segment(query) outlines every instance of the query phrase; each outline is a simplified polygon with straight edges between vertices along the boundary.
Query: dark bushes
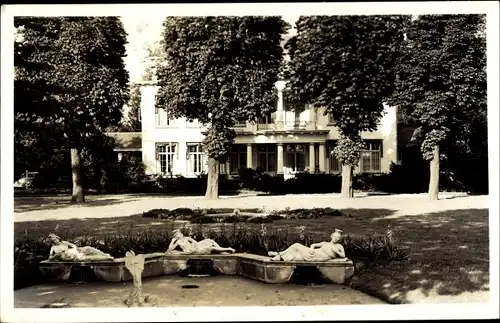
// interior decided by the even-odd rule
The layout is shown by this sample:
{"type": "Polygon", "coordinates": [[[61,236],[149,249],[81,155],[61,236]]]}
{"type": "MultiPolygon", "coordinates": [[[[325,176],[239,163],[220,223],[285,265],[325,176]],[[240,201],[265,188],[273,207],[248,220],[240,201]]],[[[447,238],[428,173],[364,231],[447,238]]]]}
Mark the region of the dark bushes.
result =
{"type": "MultiPolygon", "coordinates": [[[[156,193],[170,195],[204,195],[206,190],[206,175],[190,178],[175,176],[170,177],[148,176],[144,175],[144,166],[139,157],[135,156],[124,157],[121,162],[110,170],[103,173],[101,177],[92,176],[93,182],[88,179],[86,189],[94,189],[101,193],[156,193]],[[99,178],[100,183],[95,183],[95,178],[99,178]]],[[[221,194],[237,194],[241,189],[270,194],[302,194],[325,193],[339,193],[341,185],[341,174],[306,173],[296,173],[295,178],[284,180],[283,176],[272,176],[263,172],[259,169],[241,169],[238,175],[231,179],[221,174],[219,181],[219,189],[221,194]]],[[[383,174],[375,173],[371,174],[363,173],[353,175],[353,187],[356,191],[369,192],[378,192],[399,194],[406,193],[422,193],[427,192],[429,183],[429,166],[427,162],[423,161],[418,151],[410,153],[406,152],[401,164],[391,164],[389,173],[383,174]]],[[[443,167],[440,177],[440,190],[477,193],[488,193],[488,167],[478,162],[470,161],[467,165],[476,165],[471,169],[461,169],[454,172],[447,170],[443,167]]],[[[70,188],[70,183],[63,186],[66,193],[70,188]]],[[[45,191],[37,189],[41,194],[45,191]]]]}

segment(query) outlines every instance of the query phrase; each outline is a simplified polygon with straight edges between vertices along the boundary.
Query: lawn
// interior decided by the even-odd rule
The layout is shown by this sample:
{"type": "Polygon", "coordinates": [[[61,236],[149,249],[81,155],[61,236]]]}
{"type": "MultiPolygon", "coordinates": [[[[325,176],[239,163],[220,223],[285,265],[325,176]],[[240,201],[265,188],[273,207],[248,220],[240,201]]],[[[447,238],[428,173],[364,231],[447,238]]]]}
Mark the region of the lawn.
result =
{"type": "MultiPolygon", "coordinates": [[[[479,292],[488,290],[489,270],[488,209],[470,209],[447,211],[416,215],[401,216],[389,218],[396,211],[385,209],[340,209],[346,216],[325,216],[320,218],[297,220],[280,220],[265,224],[268,230],[285,229],[291,232],[297,232],[303,227],[318,241],[326,239],[334,228],[342,228],[346,234],[362,234],[385,233],[389,226],[393,230],[395,239],[406,249],[410,256],[410,260],[402,263],[395,262],[365,267],[357,272],[352,282],[353,286],[396,302],[415,302],[424,297],[433,297],[437,295],[455,296],[465,292],[479,292]]],[[[130,216],[98,219],[78,219],[49,221],[19,222],[15,223],[15,237],[19,239],[26,235],[33,239],[57,231],[72,241],[88,235],[99,237],[112,234],[124,235],[151,232],[159,234],[187,224],[143,217],[139,214],[130,216]]],[[[214,228],[221,229],[222,224],[203,224],[204,229],[214,228]]],[[[261,228],[261,224],[248,224],[243,225],[261,228]]],[[[230,228],[234,224],[224,224],[230,228]]]]}

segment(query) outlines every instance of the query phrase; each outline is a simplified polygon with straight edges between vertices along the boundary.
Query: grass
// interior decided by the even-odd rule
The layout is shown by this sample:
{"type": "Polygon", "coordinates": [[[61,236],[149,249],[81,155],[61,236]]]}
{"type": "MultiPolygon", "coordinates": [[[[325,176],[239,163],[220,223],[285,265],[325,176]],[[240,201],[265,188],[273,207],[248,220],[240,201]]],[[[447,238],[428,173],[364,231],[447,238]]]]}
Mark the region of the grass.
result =
{"type": "MultiPolygon", "coordinates": [[[[351,285],[398,302],[411,302],[415,301],[412,291],[419,291],[421,297],[437,295],[457,295],[463,292],[472,292],[488,290],[489,276],[489,268],[488,209],[457,210],[391,218],[387,218],[395,211],[383,209],[340,209],[345,216],[323,217],[311,219],[285,219],[266,224],[268,230],[285,230],[296,235],[304,226],[314,241],[326,240],[334,228],[342,228],[346,234],[359,235],[384,234],[389,226],[393,230],[395,239],[410,255],[409,262],[394,262],[361,268],[359,266],[351,285]]],[[[14,225],[16,238],[20,239],[27,238],[45,237],[52,232],[65,232],[64,236],[74,240],[87,236],[103,237],[110,234],[124,235],[133,233],[150,232],[154,234],[162,234],[174,227],[190,225],[186,222],[176,222],[146,218],[139,214],[131,216],[109,219],[79,219],[52,221],[18,222],[14,225]]],[[[205,228],[225,227],[229,230],[233,224],[203,224],[205,228]]],[[[245,227],[261,228],[261,224],[245,223],[245,227]]]]}

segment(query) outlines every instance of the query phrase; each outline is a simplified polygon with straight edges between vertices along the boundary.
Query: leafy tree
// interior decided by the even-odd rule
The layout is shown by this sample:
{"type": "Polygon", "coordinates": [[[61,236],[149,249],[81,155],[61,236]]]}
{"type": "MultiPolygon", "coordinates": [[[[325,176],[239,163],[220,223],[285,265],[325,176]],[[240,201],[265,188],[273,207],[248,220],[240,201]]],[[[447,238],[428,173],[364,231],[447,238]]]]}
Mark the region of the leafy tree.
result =
{"type": "Polygon", "coordinates": [[[397,66],[396,90],[389,101],[407,112],[417,123],[422,138],[421,149],[424,158],[430,162],[429,199],[438,200],[439,187],[440,159],[446,158],[446,151],[453,147],[457,148],[454,152],[455,158],[463,154],[470,156],[474,149],[478,155],[487,148],[486,125],[486,45],[484,33],[484,15],[422,15],[413,20],[406,31],[407,39],[397,66]]]}
{"type": "Polygon", "coordinates": [[[118,125],[113,125],[107,128],[107,132],[140,132],[142,129],[142,125],[139,118],[141,98],[140,88],[140,84],[131,84],[129,88],[129,100],[126,106],[123,107],[123,112],[124,114],[118,125]],[[127,112],[125,116],[125,108],[127,108],[127,112]]]}
{"type": "Polygon", "coordinates": [[[140,132],[142,128],[142,125],[140,121],[140,109],[141,99],[140,86],[134,83],[131,87],[129,103],[129,109],[126,122],[126,127],[127,131],[134,132],[140,132]]]}
{"type": "Polygon", "coordinates": [[[59,176],[64,175],[72,175],[68,167],[68,172],[64,173],[64,164],[69,165],[70,161],[68,151],[60,148],[60,143],[53,138],[58,138],[57,133],[57,129],[49,126],[41,126],[31,123],[26,123],[15,119],[14,122],[14,178],[17,180],[27,171],[38,171],[47,178],[55,179],[59,176]]]}
{"type": "Polygon", "coordinates": [[[283,51],[280,42],[289,25],[279,17],[258,17],[254,16],[236,17],[225,17],[167,17],[163,24],[163,41],[166,63],[158,67],[158,83],[160,87],[157,98],[157,105],[163,108],[175,118],[186,117],[188,121],[198,120],[208,128],[203,144],[208,157],[208,173],[206,198],[218,198],[218,184],[219,164],[227,160],[229,151],[236,135],[232,128],[237,121],[256,121],[258,117],[273,109],[278,101],[275,85],[283,58],[283,51]]]}
{"type": "Polygon", "coordinates": [[[122,24],[118,17],[16,17],[15,26],[21,29],[21,35],[16,42],[15,53],[15,113],[18,120],[39,125],[49,125],[57,129],[60,136],[55,138],[60,146],[70,148],[73,183],[72,203],[84,203],[81,170],[81,152],[87,139],[111,125],[118,123],[121,117],[121,109],[128,96],[127,90],[128,74],[124,66],[126,35],[122,24]]]}
{"type": "Polygon", "coordinates": [[[342,165],[342,197],[353,197],[352,178],[353,167],[359,163],[359,152],[362,147],[361,132],[376,130],[383,115],[383,99],[392,92],[394,74],[393,70],[403,38],[403,26],[410,17],[402,16],[301,16],[296,24],[297,34],[287,44],[291,58],[288,70],[289,82],[293,97],[298,101],[325,108],[325,114],[331,114],[340,132],[340,139],[334,152],[342,165]]]}

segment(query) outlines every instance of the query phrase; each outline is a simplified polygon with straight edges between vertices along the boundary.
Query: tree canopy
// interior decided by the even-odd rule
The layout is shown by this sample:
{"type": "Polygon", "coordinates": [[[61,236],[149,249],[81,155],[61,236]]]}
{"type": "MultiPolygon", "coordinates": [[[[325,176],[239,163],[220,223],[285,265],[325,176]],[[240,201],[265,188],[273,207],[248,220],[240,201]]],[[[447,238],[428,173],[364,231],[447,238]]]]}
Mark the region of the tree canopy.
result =
{"type": "MultiPolygon", "coordinates": [[[[232,128],[237,121],[256,121],[258,117],[274,109],[277,102],[277,93],[275,88],[283,57],[283,50],[280,44],[282,37],[289,26],[279,17],[267,17],[247,16],[241,17],[219,16],[217,17],[167,17],[163,24],[163,44],[166,58],[164,64],[158,68],[158,80],[159,90],[157,98],[157,106],[163,108],[174,118],[184,117],[190,121],[197,120],[208,127],[208,131],[203,142],[208,157],[219,162],[225,162],[236,134],[232,128]]],[[[212,177],[213,168],[209,173],[209,183],[212,177]]],[[[208,185],[207,192],[213,185],[208,185]]],[[[218,195],[213,192],[212,197],[218,195]]]]}
{"type": "MultiPolygon", "coordinates": [[[[122,23],[118,17],[15,17],[14,22],[19,34],[15,43],[15,55],[14,112],[18,131],[27,131],[31,126],[31,132],[43,129],[51,129],[50,135],[59,149],[72,149],[72,165],[74,185],[79,191],[77,202],[83,202],[83,192],[80,181],[80,151],[86,145],[93,144],[91,138],[98,138],[98,134],[111,125],[118,123],[122,115],[122,108],[128,97],[128,75],[124,63],[126,36],[122,23]]],[[[23,138],[22,133],[16,138],[23,138]]],[[[29,132],[24,132],[24,138],[29,132]]]]}
{"type": "MultiPolygon", "coordinates": [[[[425,15],[419,16],[409,24],[406,33],[407,38],[397,65],[396,89],[389,99],[390,103],[397,106],[413,119],[422,135],[421,148],[424,159],[437,162],[449,155],[474,157],[487,152],[486,113],[486,58],[485,19],[484,15],[425,15]],[[436,155],[436,147],[440,147],[440,154],[436,155]]],[[[438,187],[434,187],[436,199],[438,187]]],[[[438,178],[434,184],[438,186],[438,178]]]]}
{"type": "MultiPolygon", "coordinates": [[[[297,34],[287,44],[291,58],[288,70],[290,89],[295,100],[325,108],[325,113],[332,116],[334,125],[338,128],[341,136],[334,154],[344,166],[349,166],[350,170],[359,163],[359,151],[362,146],[361,131],[373,131],[377,129],[384,112],[383,101],[393,91],[394,68],[403,39],[403,30],[405,23],[409,20],[409,16],[301,16],[296,24],[297,34]]],[[[341,190],[345,194],[345,184],[341,190]]]]}
{"type": "Polygon", "coordinates": [[[80,144],[82,138],[118,122],[121,117],[121,109],[127,98],[127,90],[128,74],[125,68],[123,59],[125,55],[126,34],[118,17],[17,17],[14,25],[20,29],[20,37],[15,48],[15,107],[16,117],[31,122],[60,126],[68,147],[80,144]]]}

